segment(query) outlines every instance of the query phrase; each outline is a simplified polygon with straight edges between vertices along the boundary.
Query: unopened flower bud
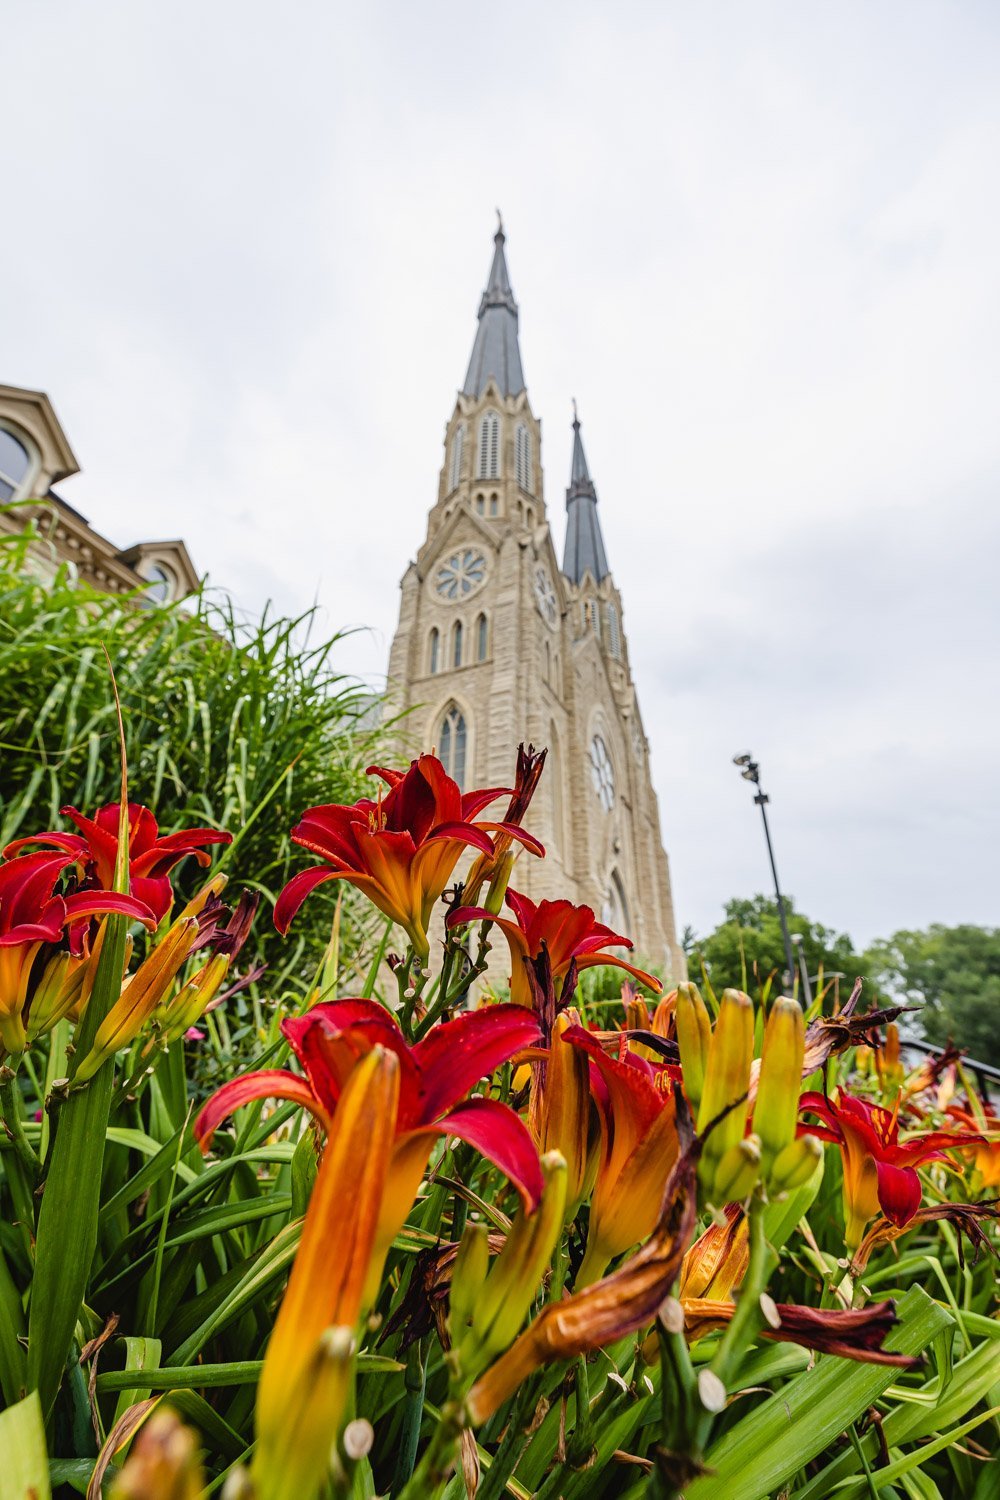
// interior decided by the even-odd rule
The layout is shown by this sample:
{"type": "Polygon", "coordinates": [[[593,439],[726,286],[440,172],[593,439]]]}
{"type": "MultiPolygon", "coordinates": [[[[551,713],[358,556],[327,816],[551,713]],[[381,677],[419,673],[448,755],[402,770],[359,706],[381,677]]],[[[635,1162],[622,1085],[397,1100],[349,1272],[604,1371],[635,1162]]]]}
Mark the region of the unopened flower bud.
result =
{"type": "Polygon", "coordinates": [[[528,1312],[563,1227],[567,1177],[566,1162],[558,1151],[550,1151],[543,1156],[541,1164],[545,1184],[541,1202],[533,1213],[520,1212],[508,1234],[506,1243],[492,1266],[481,1294],[472,1312],[471,1326],[460,1347],[460,1361],[463,1373],[470,1376],[478,1373],[516,1337],[528,1312]]]}
{"type": "Polygon", "coordinates": [[[790,1192],[804,1185],[812,1176],[823,1157],[823,1144],[816,1136],[806,1135],[793,1141],[776,1156],[772,1163],[768,1177],[768,1187],[772,1193],[790,1192]]]}
{"type": "Polygon", "coordinates": [[[585,1051],[561,1040],[569,1028],[581,1024],[577,1012],[571,1009],[558,1014],[553,1025],[548,1059],[545,1067],[544,1084],[540,1110],[540,1148],[543,1152],[556,1151],[565,1159],[567,1170],[566,1199],[564,1213],[567,1223],[575,1217],[585,1190],[588,1160],[588,1136],[591,1106],[588,1057],[585,1051]]]}
{"type": "Polygon", "coordinates": [[[486,1280],[489,1264],[488,1234],[484,1224],[468,1222],[465,1227],[452,1271],[450,1296],[449,1327],[452,1345],[457,1345],[463,1338],[486,1280]]]}
{"type": "Polygon", "coordinates": [[[760,1136],[762,1151],[762,1170],[766,1177],[776,1156],[795,1139],[804,1052],[804,1022],[801,1008],[795,999],[780,996],[773,1003],[765,1028],[760,1072],[753,1118],[754,1131],[760,1136]]]}
{"type": "Polygon", "coordinates": [[[33,995],[26,1021],[27,1043],[51,1030],[62,1017],[69,1015],[80,1000],[90,958],[83,956],[75,956],[65,951],[54,955],[46,965],[33,995]]]}
{"type": "Polygon", "coordinates": [[[697,1114],[702,1095],[712,1031],[711,1022],[707,1008],[696,985],[686,982],[679,985],[676,994],[675,1021],[685,1094],[693,1112],[697,1114]]]}
{"type": "Polygon", "coordinates": [[[497,860],[484,903],[485,909],[495,916],[499,915],[502,908],[518,851],[512,846],[506,849],[497,860]]]}
{"type": "Polygon", "coordinates": [[[756,1183],[761,1165],[761,1150],[759,1138],[753,1134],[726,1150],[718,1162],[712,1187],[710,1191],[714,1202],[718,1205],[739,1202],[749,1195],[756,1183]]]}
{"type": "MultiPolygon", "coordinates": [[[[183,918],[174,922],[163,937],[158,941],[139,968],[124,984],[120,996],[98,1028],[91,1050],[77,1068],[74,1081],[79,1084],[91,1078],[113,1054],[133,1041],[165,998],[179,971],[190,954],[199,931],[196,918],[183,918]]],[[[96,953],[91,965],[96,968],[96,953]]]]}
{"type": "Polygon", "coordinates": [[[754,1018],[752,1002],[744,992],[732,988],[724,990],[712,1036],[698,1118],[698,1134],[727,1110],[705,1139],[698,1173],[706,1190],[712,1191],[717,1166],[725,1153],[742,1141],[748,1108],[747,1098],[753,1054],[754,1018]]]}

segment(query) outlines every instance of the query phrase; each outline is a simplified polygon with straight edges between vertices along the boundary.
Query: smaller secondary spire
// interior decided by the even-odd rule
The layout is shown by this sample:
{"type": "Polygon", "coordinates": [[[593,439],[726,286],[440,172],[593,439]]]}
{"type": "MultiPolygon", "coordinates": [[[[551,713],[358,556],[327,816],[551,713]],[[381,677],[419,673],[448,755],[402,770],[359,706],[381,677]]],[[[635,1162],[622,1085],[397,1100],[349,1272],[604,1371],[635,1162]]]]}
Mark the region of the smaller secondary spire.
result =
{"type": "Polygon", "coordinates": [[[478,327],[468,371],[462,389],[463,394],[477,398],[482,395],[490,378],[494,378],[503,396],[518,395],[525,387],[518,342],[518,307],[513,294],[505,257],[505,235],[501,213],[497,208],[498,226],[494,236],[494,252],[486,288],[482,296],[478,313],[478,327]]]}
{"type": "Polygon", "coordinates": [[[610,572],[607,561],[597,510],[597,493],[590,475],[582,440],[576,399],[572,403],[574,436],[570,483],[566,493],[567,525],[562,572],[573,582],[579,584],[588,569],[598,583],[610,572]]]}

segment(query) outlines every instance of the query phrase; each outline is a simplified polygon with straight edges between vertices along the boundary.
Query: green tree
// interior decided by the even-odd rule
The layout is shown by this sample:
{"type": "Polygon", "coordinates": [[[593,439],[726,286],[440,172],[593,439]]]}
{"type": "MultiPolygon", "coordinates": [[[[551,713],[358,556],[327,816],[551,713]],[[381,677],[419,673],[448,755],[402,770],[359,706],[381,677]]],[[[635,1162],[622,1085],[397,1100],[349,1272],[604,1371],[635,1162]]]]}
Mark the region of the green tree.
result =
{"type": "Polygon", "coordinates": [[[902,1002],[923,1007],[916,1019],[928,1040],[939,1045],[951,1038],[979,1061],[1000,1066],[1000,929],[963,924],[952,927],[936,924],[923,931],[900,930],[887,940],[874,943],[865,958],[881,989],[902,1002]]]}
{"type": "MultiPolygon", "coordinates": [[[[735,898],[724,904],[725,920],[707,938],[693,939],[689,952],[689,966],[692,977],[698,980],[703,963],[716,994],[726,987],[747,987],[752,995],[762,990],[771,979],[772,989],[779,989],[786,964],[779,914],[775,899],[760,894],[748,899],[735,898]]],[[[820,924],[795,909],[793,897],[784,898],[789,932],[802,937],[802,948],[810,976],[843,974],[846,978],[837,982],[844,998],[857,976],[866,976],[863,958],[855,952],[850,938],[820,924]]]]}

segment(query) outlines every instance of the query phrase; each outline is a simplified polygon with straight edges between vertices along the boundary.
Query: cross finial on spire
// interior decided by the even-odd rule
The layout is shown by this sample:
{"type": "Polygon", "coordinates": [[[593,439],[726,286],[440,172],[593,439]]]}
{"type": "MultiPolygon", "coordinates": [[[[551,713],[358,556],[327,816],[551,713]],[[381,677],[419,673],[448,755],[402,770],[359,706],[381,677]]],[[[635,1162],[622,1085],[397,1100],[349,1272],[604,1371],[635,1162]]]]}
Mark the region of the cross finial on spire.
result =
{"type": "Polygon", "coordinates": [[[578,417],[577,404],[575,397],[571,398],[573,413],[573,424],[574,428],[579,428],[580,425],[578,417]]]}
{"type": "Polygon", "coordinates": [[[496,211],[498,222],[498,227],[496,233],[497,236],[504,237],[504,231],[501,210],[497,206],[496,211]]]}

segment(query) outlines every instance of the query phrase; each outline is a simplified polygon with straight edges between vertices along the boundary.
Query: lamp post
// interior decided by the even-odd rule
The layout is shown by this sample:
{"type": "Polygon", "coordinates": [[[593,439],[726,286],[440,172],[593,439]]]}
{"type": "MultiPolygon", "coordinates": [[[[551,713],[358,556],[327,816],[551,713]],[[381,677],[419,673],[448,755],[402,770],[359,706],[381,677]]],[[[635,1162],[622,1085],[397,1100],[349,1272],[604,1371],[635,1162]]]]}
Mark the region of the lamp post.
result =
{"type": "Polygon", "coordinates": [[[740,768],[742,777],[756,787],[754,802],[760,808],[773,880],[786,960],[785,988],[791,989],[796,971],[784,902],[780,888],[766,812],[766,808],[769,798],[760,788],[760,766],[748,752],[733,757],[733,763],[740,768]]]}

